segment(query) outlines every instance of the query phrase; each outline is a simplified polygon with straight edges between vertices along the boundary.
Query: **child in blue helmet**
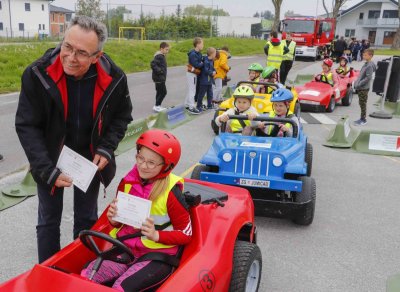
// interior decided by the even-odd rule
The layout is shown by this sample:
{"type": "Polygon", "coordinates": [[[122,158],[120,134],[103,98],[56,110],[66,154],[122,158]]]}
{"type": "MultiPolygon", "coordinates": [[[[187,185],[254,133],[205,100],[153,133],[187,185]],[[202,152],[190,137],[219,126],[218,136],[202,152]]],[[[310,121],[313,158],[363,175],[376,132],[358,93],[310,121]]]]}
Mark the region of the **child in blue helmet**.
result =
{"type": "MultiPolygon", "coordinates": [[[[271,101],[273,110],[267,115],[271,118],[291,118],[299,127],[299,122],[297,117],[289,109],[290,103],[293,99],[293,95],[291,91],[285,88],[279,88],[272,93],[271,101]]],[[[257,132],[258,137],[259,136],[284,137],[293,137],[293,126],[289,123],[277,123],[274,125],[265,125],[265,122],[259,122],[257,132]]]]}

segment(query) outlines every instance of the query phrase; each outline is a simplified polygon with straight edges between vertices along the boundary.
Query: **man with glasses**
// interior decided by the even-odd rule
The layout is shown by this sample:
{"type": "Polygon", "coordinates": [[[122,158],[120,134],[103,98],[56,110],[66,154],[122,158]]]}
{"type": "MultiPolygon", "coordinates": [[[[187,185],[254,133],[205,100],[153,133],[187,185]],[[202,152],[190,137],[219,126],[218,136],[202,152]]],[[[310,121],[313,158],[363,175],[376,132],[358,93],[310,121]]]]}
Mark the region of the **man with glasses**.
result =
{"type": "Polygon", "coordinates": [[[114,176],[116,169],[114,152],[123,137],[128,124],[132,119],[132,106],[125,74],[109,57],[102,52],[107,33],[104,25],[86,16],[78,16],[71,21],[60,46],[54,49],[50,49],[39,59],[27,67],[23,74],[21,89],[16,117],[16,130],[30,164],[32,175],[37,183],[39,201],[37,231],[39,262],[44,261],[60,250],[60,227],[63,205],[63,189],[72,185],[71,179],[56,168],[58,157],[64,145],[90,160],[98,166],[98,171],[86,193],[74,187],[74,217],[73,238],[77,238],[81,230],[90,228],[97,220],[97,201],[100,181],[106,188],[114,176]]]}

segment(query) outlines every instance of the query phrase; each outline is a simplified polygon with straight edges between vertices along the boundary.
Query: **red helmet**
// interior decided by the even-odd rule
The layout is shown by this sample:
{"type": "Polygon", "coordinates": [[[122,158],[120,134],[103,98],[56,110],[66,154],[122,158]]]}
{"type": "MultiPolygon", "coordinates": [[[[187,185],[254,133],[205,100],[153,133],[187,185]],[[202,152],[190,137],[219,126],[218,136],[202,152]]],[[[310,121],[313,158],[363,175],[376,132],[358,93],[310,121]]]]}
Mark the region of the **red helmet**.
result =
{"type": "Polygon", "coordinates": [[[164,167],[160,172],[155,178],[162,178],[167,176],[177,164],[180,158],[181,154],[181,148],[180,143],[176,137],[170,133],[164,130],[158,129],[152,129],[143,133],[138,139],[136,143],[138,151],[142,145],[155,152],[163,157],[165,163],[164,167]]]}
{"type": "Polygon", "coordinates": [[[327,65],[328,67],[332,67],[333,65],[333,61],[330,59],[328,58],[323,60],[323,64],[327,65]]]}

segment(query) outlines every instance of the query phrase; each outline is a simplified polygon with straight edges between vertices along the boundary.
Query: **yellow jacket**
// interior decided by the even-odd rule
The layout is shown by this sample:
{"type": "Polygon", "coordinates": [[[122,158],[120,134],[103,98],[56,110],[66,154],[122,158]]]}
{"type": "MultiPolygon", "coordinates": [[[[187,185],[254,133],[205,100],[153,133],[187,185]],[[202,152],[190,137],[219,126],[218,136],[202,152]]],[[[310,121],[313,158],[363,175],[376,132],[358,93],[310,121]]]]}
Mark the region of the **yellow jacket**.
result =
{"type": "Polygon", "coordinates": [[[223,79],[226,77],[227,73],[230,69],[230,68],[228,65],[228,54],[226,51],[222,50],[219,51],[220,56],[219,59],[215,59],[214,62],[214,68],[216,72],[216,74],[214,77],[214,79],[219,78],[223,79]]]}

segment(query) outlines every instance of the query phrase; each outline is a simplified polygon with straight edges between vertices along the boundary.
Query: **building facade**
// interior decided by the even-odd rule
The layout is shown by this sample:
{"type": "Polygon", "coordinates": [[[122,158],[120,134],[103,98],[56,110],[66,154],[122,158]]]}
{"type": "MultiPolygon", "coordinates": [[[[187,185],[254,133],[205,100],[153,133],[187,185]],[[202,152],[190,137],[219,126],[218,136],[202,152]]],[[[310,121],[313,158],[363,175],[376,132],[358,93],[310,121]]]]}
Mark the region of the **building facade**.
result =
{"type": "Polygon", "coordinates": [[[46,0],[0,0],[0,37],[22,37],[31,38],[49,35],[49,3],[52,1],[46,0]]]}
{"type": "Polygon", "coordinates": [[[354,37],[359,40],[365,39],[369,41],[372,45],[377,47],[384,46],[389,46],[393,43],[393,39],[397,29],[399,26],[398,2],[393,0],[364,0],[344,11],[340,13],[337,19],[336,34],[348,38],[354,37]]]}
{"type": "Polygon", "coordinates": [[[72,16],[74,12],[70,10],[63,8],[51,5],[50,6],[50,35],[53,37],[63,37],[66,29],[68,25],[72,18],[72,16]]]}

